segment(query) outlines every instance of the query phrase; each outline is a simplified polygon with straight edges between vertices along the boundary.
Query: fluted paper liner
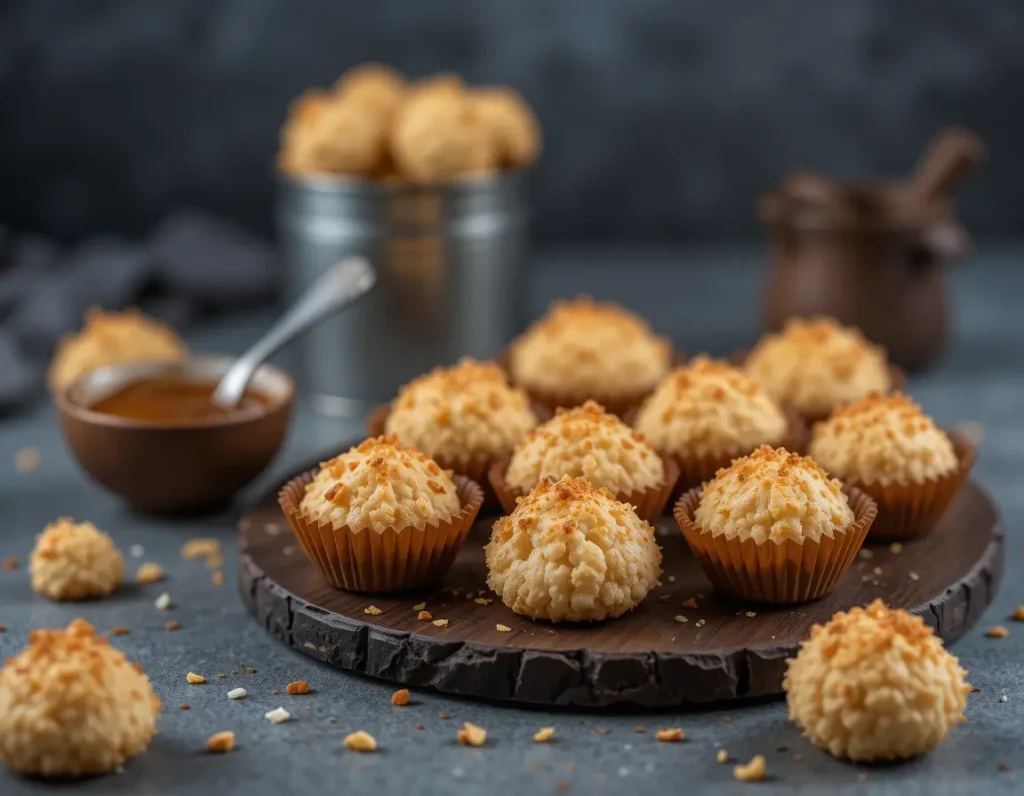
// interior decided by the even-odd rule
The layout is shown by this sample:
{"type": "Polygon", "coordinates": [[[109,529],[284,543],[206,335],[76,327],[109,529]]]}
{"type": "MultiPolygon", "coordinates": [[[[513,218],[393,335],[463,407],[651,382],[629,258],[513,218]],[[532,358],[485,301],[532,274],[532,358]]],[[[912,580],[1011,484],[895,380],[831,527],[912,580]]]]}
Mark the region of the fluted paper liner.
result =
{"type": "MultiPolygon", "coordinates": [[[[615,498],[621,502],[634,506],[637,514],[642,519],[654,525],[661,515],[675,486],[679,473],[677,464],[670,459],[663,460],[664,472],[662,481],[651,487],[636,490],[623,494],[615,494],[615,498]]],[[[509,485],[505,477],[511,457],[506,456],[492,464],[488,471],[489,480],[498,500],[506,513],[510,515],[516,506],[517,499],[527,494],[522,489],[509,485]]]]}
{"type": "Polygon", "coordinates": [[[676,504],[674,514],[688,545],[715,589],[741,600],[775,604],[800,603],[820,598],[833,590],[854,560],[876,516],[876,504],[869,496],[857,489],[845,487],[856,520],[844,529],[836,529],[831,537],[822,536],[818,542],[805,538],[801,544],[794,540],[757,542],[752,539],[727,538],[724,534],[716,537],[693,520],[703,489],[695,488],[683,495],[676,504]]]}
{"type": "Polygon", "coordinates": [[[457,552],[465,540],[482,505],[483,492],[475,481],[459,475],[454,477],[461,510],[444,521],[428,524],[423,529],[405,528],[401,530],[387,529],[382,534],[368,528],[357,531],[325,521],[317,521],[305,515],[300,508],[307,487],[318,471],[312,470],[290,480],[279,492],[279,503],[304,552],[320,573],[331,585],[347,591],[373,593],[402,591],[435,584],[441,580],[453,562],[457,552]]]}
{"type": "Polygon", "coordinates": [[[871,528],[869,535],[872,540],[885,541],[903,540],[926,534],[934,528],[967,478],[976,458],[976,449],[966,441],[947,431],[958,459],[958,467],[950,474],[920,483],[883,485],[879,483],[864,483],[854,480],[841,479],[846,483],[868,494],[878,505],[877,517],[871,528]]]}

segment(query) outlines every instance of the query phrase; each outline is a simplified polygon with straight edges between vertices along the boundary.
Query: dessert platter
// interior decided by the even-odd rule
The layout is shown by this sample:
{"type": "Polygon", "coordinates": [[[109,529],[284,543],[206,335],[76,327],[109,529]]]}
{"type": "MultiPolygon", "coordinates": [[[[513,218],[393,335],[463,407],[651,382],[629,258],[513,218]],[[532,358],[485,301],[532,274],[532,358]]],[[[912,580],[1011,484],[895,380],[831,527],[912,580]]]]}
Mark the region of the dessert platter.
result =
{"type": "Polygon", "coordinates": [[[240,591],[260,626],[286,644],[332,665],[408,685],[499,701],[598,708],[626,704],[665,708],[781,694],[788,664],[817,626],[841,612],[875,602],[916,613],[946,642],[964,632],[992,601],[1002,573],[1003,536],[997,512],[983,491],[967,479],[976,453],[967,438],[941,428],[904,392],[884,353],[855,330],[826,319],[795,320],[765,338],[739,362],[697,356],[687,360],[641,318],[619,307],[582,298],[555,304],[494,362],[465,360],[414,379],[369,419],[365,440],[344,441],[255,505],[240,521],[240,591]]]}

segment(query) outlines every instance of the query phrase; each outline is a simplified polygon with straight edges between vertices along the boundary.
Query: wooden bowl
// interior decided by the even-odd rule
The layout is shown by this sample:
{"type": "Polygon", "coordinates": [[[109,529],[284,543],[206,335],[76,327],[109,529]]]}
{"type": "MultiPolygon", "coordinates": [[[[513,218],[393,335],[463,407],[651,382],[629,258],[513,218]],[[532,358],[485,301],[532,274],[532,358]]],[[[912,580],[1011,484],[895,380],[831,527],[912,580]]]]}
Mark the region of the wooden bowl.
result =
{"type": "Polygon", "coordinates": [[[251,385],[271,398],[270,403],[257,412],[211,419],[185,425],[133,420],[90,410],[96,402],[138,379],[167,376],[215,383],[235,361],[232,357],[202,356],[180,362],[140,363],[104,367],[87,374],[55,396],[65,441],[82,468],[93,480],[122,498],[136,510],[156,514],[194,513],[221,507],[263,472],[280,449],[286,435],[296,390],[291,377],[281,369],[264,364],[256,373],[251,385]]]}

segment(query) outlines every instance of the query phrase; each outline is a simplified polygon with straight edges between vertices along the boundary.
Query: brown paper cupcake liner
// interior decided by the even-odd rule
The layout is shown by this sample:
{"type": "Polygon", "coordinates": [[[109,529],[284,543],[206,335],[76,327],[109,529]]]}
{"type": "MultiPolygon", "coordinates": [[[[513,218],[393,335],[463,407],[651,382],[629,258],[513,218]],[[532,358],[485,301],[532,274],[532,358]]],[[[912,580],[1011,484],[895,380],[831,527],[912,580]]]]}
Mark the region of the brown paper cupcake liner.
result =
{"type": "MultiPolygon", "coordinates": [[[[634,506],[637,514],[641,519],[652,524],[661,516],[678,479],[678,467],[673,460],[667,458],[664,462],[664,478],[660,483],[651,487],[615,496],[617,500],[634,506]]],[[[488,478],[496,496],[506,514],[511,514],[515,508],[517,499],[527,494],[521,488],[510,486],[504,478],[511,458],[506,455],[493,463],[488,471],[488,478]]]]}
{"type": "Polygon", "coordinates": [[[408,528],[398,531],[387,529],[382,534],[369,529],[353,531],[345,525],[337,529],[331,522],[313,520],[302,513],[300,506],[307,486],[318,472],[313,470],[291,479],[279,492],[278,501],[304,552],[325,579],[334,587],[354,592],[377,593],[402,591],[435,584],[443,578],[468,534],[483,502],[483,492],[477,483],[459,474],[454,477],[461,510],[444,521],[427,525],[421,530],[408,528]]]}
{"type": "Polygon", "coordinates": [[[976,448],[952,433],[946,432],[953,444],[959,463],[956,470],[945,476],[929,480],[919,484],[896,484],[864,483],[854,480],[844,480],[849,486],[857,488],[870,496],[878,506],[877,517],[868,535],[871,541],[891,541],[908,539],[926,534],[934,528],[965,481],[976,459],[976,448]]]}
{"type": "Polygon", "coordinates": [[[706,531],[693,519],[703,490],[696,488],[683,495],[675,505],[674,515],[693,554],[716,590],[741,600],[775,604],[800,603],[820,598],[833,590],[854,560],[876,516],[876,504],[869,496],[853,487],[846,490],[855,519],[853,524],[817,541],[805,539],[802,544],[792,540],[759,543],[751,539],[727,538],[723,535],[716,536],[706,531]]]}

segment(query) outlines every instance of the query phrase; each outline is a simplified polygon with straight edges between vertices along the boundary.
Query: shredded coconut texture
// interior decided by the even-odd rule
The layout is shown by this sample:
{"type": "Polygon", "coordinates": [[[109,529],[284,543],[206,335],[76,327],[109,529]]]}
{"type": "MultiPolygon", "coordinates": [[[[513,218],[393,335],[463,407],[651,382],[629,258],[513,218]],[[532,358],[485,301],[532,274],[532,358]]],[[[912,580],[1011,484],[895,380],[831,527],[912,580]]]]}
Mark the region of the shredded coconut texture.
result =
{"type": "Polygon", "coordinates": [[[87,313],[84,327],[81,332],[65,336],[58,345],[49,369],[48,380],[52,390],[59,391],[69,386],[80,377],[102,366],[145,361],[181,360],[187,353],[187,348],[175,332],[168,326],[144,315],[135,309],[109,313],[94,308],[87,313]]]}
{"type": "Polygon", "coordinates": [[[510,348],[510,369],[515,382],[529,388],[551,391],[579,392],[595,395],[625,395],[652,388],[669,371],[673,349],[668,340],[654,334],[642,318],[614,304],[598,303],[586,296],[553,304],[546,315],[534,323],[510,348]]]}
{"type": "Polygon", "coordinates": [[[402,444],[414,447],[428,455],[450,460],[466,455],[498,456],[509,453],[538,422],[523,391],[509,386],[504,372],[496,365],[465,358],[453,367],[437,369],[416,379],[401,389],[392,406],[385,425],[386,433],[395,435],[402,444]]]}
{"type": "Polygon", "coordinates": [[[763,443],[778,443],[787,431],[787,420],[781,409],[756,382],[729,364],[699,356],[686,366],[675,370],[665,378],[639,411],[635,426],[654,447],[662,451],[694,456],[706,456],[748,451],[763,443]]]}
{"type": "Polygon", "coordinates": [[[653,527],[638,518],[631,506],[616,501],[606,489],[596,489],[584,479],[565,476],[560,480],[544,479],[529,495],[521,499],[513,513],[497,521],[485,551],[489,585],[513,612],[553,622],[599,620],[618,616],[634,608],[658,582],[661,569],[661,551],[655,541],[653,527]]]}
{"type": "Polygon", "coordinates": [[[900,610],[890,610],[878,599],[869,606],[838,613],[825,625],[815,625],[796,658],[790,660],[784,683],[790,716],[812,742],[834,755],[858,761],[887,760],[911,757],[937,747],[952,727],[961,722],[970,687],[965,681],[966,673],[921,618],[900,610]]]}
{"type": "Polygon", "coordinates": [[[513,453],[506,474],[506,482],[511,486],[528,492],[545,477],[559,479],[565,475],[584,478],[595,487],[605,487],[614,494],[620,495],[649,488],[661,483],[664,477],[663,462],[646,441],[617,417],[607,413],[596,403],[589,401],[573,410],[559,410],[554,418],[530,432],[513,453]]]}
{"type": "Polygon", "coordinates": [[[387,530],[422,529],[428,524],[438,523],[459,512],[461,507],[451,471],[444,471],[431,459],[419,451],[400,445],[393,436],[366,439],[359,445],[321,465],[321,470],[307,487],[300,508],[307,516],[358,532],[367,529],[380,534],[387,530]]]}
{"type": "Polygon", "coordinates": [[[90,523],[76,523],[68,518],[61,518],[46,527],[38,537],[30,559],[30,575],[33,589],[40,594],[54,600],[80,600],[105,596],[114,591],[123,580],[123,557],[110,537],[90,523]]]}
{"type": "Polygon", "coordinates": [[[144,750],[156,731],[156,718],[161,705],[141,667],[128,661],[122,652],[113,648],[85,621],[77,619],[64,630],[33,630],[26,648],[8,661],[0,673],[0,758],[6,766],[19,773],[47,777],[76,777],[110,772],[144,750]]]}
{"type": "Polygon", "coordinates": [[[702,528],[716,536],[723,535],[727,538],[753,539],[756,543],[811,540],[818,541],[822,536],[829,537],[853,523],[854,514],[838,480],[830,479],[825,471],[812,459],[762,445],[750,455],[734,460],[731,466],[719,470],[714,479],[705,485],[694,519],[702,528]]]}
{"type": "Polygon", "coordinates": [[[759,383],[775,401],[792,405],[796,410],[807,416],[825,416],[836,406],[852,402],[875,392],[887,392],[891,385],[885,350],[871,344],[857,329],[842,327],[830,318],[812,319],[792,319],[786,323],[782,332],[765,336],[750,353],[745,364],[746,372],[759,383]]]}
{"type": "Polygon", "coordinates": [[[855,480],[868,484],[919,483],[946,475],[956,470],[959,463],[951,441],[921,409],[919,405],[905,395],[899,393],[886,396],[877,394],[836,410],[828,420],[815,425],[810,451],[812,457],[837,477],[855,480]]]}

